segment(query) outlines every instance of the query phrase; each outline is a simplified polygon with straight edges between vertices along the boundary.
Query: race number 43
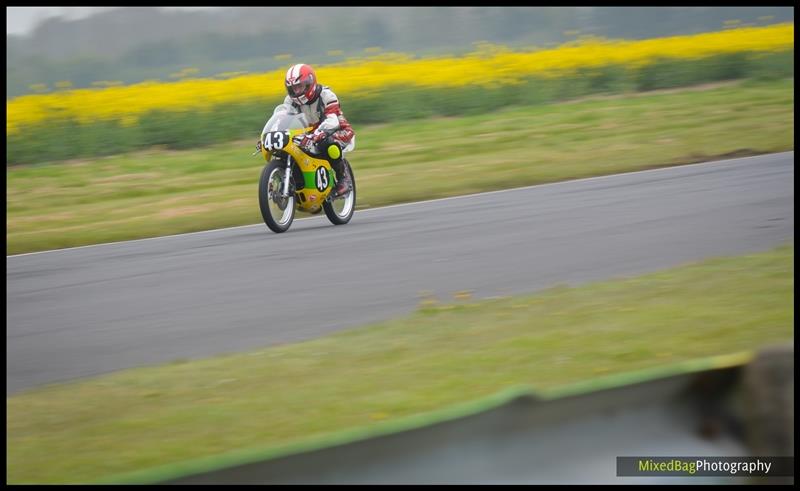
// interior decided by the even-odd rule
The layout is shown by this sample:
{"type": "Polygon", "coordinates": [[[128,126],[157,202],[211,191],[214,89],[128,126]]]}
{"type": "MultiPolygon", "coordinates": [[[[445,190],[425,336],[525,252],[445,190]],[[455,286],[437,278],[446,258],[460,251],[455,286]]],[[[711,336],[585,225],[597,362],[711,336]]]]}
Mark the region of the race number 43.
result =
{"type": "Polygon", "coordinates": [[[274,150],[279,150],[285,147],[289,140],[289,133],[286,131],[280,132],[279,130],[274,132],[269,132],[264,135],[264,148],[271,151],[274,150]]]}
{"type": "Polygon", "coordinates": [[[328,173],[325,167],[319,167],[316,171],[316,185],[317,189],[321,192],[328,188],[329,183],[328,173]]]}

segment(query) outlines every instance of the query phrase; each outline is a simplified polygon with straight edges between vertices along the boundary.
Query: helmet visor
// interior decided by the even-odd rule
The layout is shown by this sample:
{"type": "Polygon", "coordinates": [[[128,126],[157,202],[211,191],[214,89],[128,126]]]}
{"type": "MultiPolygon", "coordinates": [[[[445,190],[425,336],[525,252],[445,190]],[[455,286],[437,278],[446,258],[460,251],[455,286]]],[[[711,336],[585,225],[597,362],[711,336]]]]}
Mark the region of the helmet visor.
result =
{"type": "Polygon", "coordinates": [[[303,81],[287,86],[287,90],[289,95],[293,97],[298,97],[302,95],[307,91],[311,84],[309,81],[303,81]]]}

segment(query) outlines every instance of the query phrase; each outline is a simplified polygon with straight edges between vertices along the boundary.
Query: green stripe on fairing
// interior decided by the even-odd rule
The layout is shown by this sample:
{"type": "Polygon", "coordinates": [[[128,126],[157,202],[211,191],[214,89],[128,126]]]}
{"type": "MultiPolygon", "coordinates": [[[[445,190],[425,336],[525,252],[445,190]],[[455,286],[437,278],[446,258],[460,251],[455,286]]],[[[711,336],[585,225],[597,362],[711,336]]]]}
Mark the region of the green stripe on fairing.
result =
{"type": "Polygon", "coordinates": [[[331,447],[420,428],[481,413],[501,406],[521,396],[531,396],[544,400],[552,400],[656,380],[671,376],[745,365],[753,358],[753,352],[741,352],[732,354],[689,360],[670,365],[611,375],[547,390],[537,390],[525,385],[512,387],[487,397],[435,411],[408,417],[364,428],[349,429],[328,436],[312,438],[286,445],[238,450],[219,455],[195,459],[185,462],[123,474],[95,481],[96,484],[109,483],[150,484],[246,464],[260,462],[331,447]]]}
{"type": "Polygon", "coordinates": [[[303,172],[305,189],[316,189],[316,181],[315,172],[303,172]]]}
{"type": "MultiPolygon", "coordinates": [[[[303,172],[304,179],[305,185],[305,189],[316,189],[316,171],[312,172],[303,172]]],[[[329,176],[328,183],[329,188],[335,181],[335,172],[328,171],[329,176]]]]}

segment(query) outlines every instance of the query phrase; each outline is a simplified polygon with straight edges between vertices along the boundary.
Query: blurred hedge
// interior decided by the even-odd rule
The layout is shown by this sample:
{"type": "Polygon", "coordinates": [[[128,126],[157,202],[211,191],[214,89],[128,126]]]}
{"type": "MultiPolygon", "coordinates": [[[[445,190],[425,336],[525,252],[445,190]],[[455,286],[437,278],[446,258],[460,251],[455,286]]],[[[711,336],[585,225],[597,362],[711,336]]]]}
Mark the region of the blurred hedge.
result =
{"type": "MultiPolygon", "coordinates": [[[[501,85],[492,90],[474,86],[455,89],[426,89],[399,87],[389,87],[379,95],[341,101],[343,111],[356,130],[359,125],[437,116],[456,116],[485,113],[510,105],[535,105],[600,94],[615,94],[681,87],[713,82],[748,78],[764,80],[794,77],[794,59],[793,50],[776,53],[736,53],[695,60],[661,59],[639,68],[612,65],[583,69],[570,76],[555,79],[533,78],[520,85],[501,85]]],[[[176,150],[192,148],[239,139],[256,141],[264,123],[280,100],[261,100],[246,104],[229,104],[205,111],[183,112],[154,111],[143,116],[136,125],[126,127],[115,121],[80,124],[73,120],[51,121],[7,137],[7,165],[29,164],[39,162],[103,156],[157,146],[176,150]]]]}

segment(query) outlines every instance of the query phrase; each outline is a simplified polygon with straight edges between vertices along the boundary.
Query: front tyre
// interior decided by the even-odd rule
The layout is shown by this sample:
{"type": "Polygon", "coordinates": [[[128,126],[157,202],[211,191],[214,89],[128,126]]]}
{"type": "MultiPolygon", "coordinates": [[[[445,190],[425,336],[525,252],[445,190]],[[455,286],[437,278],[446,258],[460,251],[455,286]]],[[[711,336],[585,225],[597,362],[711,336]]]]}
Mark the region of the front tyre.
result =
{"type": "Polygon", "coordinates": [[[265,223],[274,233],[282,233],[289,229],[295,214],[295,205],[294,190],[290,182],[289,196],[284,198],[281,194],[286,171],[285,170],[286,163],[279,160],[273,160],[266,165],[262,171],[259,183],[259,194],[258,192],[260,210],[265,223]]]}
{"type": "Polygon", "coordinates": [[[352,188],[348,193],[333,200],[326,200],[323,204],[324,211],[330,221],[335,225],[340,225],[348,223],[352,217],[354,213],[356,198],[356,182],[354,174],[348,161],[344,160],[343,164],[347,167],[347,171],[351,178],[352,188]]]}

